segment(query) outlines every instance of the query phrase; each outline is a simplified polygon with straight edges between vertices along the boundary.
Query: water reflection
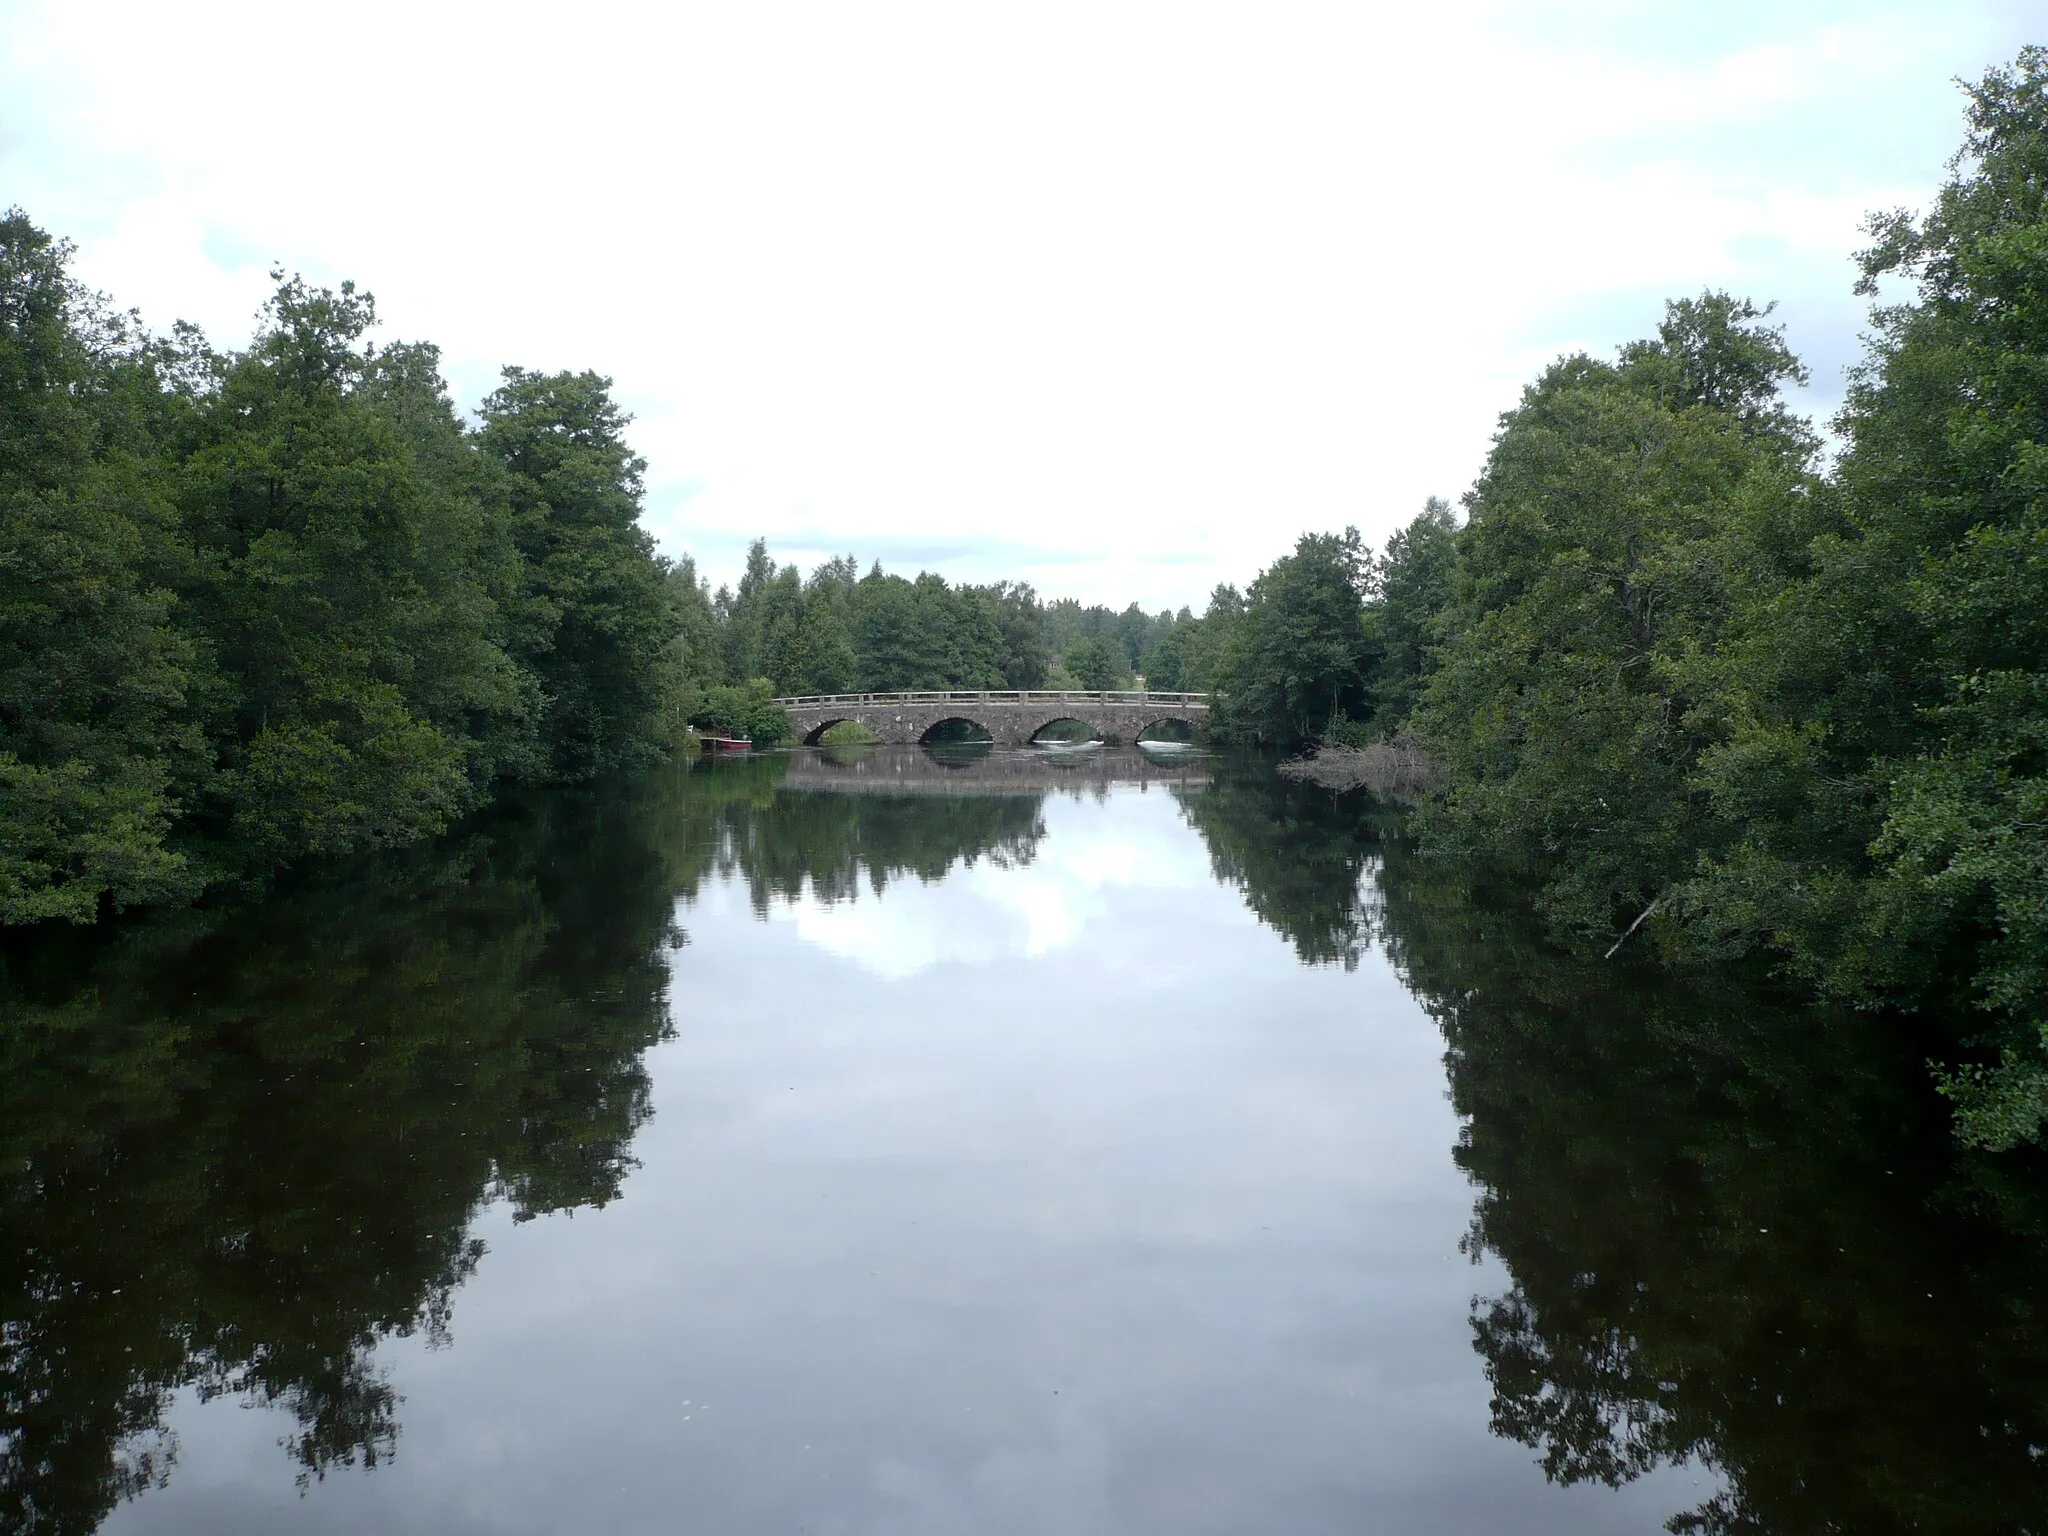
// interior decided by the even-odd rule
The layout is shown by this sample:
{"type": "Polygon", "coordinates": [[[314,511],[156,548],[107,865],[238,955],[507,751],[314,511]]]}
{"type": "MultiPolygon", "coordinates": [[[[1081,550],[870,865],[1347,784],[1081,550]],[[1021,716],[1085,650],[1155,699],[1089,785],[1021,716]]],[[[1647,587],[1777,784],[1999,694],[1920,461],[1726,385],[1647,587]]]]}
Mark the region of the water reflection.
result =
{"type": "Polygon", "coordinates": [[[554,796],[428,855],[378,864],[247,912],[139,925],[106,942],[67,935],[9,952],[0,990],[0,1529],[89,1532],[119,1500],[165,1481],[177,1456],[162,1416],[179,1389],[276,1405],[297,1423],[286,1449],[306,1477],[387,1457],[397,1434],[396,1393],[369,1359],[380,1339],[445,1331],[453,1294],[482,1256],[468,1229],[482,1202],[507,1200],[520,1217],[612,1199],[632,1165],[628,1145],[649,1109],[642,1053],[662,1036],[673,871],[642,823],[591,797],[554,796]]]}
{"type": "Polygon", "coordinates": [[[1208,754],[1186,748],[1158,754],[1142,744],[1137,748],[1110,748],[1098,741],[1075,743],[1040,743],[1022,748],[1000,748],[989,742],[947,743],[916,749],[863,746],[800,751],[789,755],[782,783],[784,788],[895,795],[991,795],[1102,791],[1115,784],[1188,786],[1208,781],[1215,761],[1208,754]]]}
{"type": "Polygon", "coordinates": [[[120,1500],[166,1482],[178,1456],[163,1415],[180,1389],[277,1406],[298,1423],[286,1447],[305,1477],[388,1458],[398,1434],[396,1390],[370,1364],[380,1340],[445,1333],[454,1294],[483,1255],[468,1233],[481,1206],[506,1200],[518,1217],[608,1203],[633,1165],[629,1145],[650,1110],[642,1054],[669,1031],[665,950],[686,940],[671,915],[710,882],[738,876],[758,913],[801,900],[835,903],[906,877],[930,883],[958,864],[1028,865],[1044,831],[1032,793],[930,800],[776,793],[792,761],[769,757],[661,775],[626,789],[531,796],[441,847],[325,873],[248,910],[184,914],[106,935],[13,936],[0,976],[0,1531],[91,1531],[120,1500]]]}
{"type": "Polygon", "coordinates": [[[1668,1528],[1703,1533],[2040,1531],[2048,1508],[2047,1207],[2040,1161],[1957,1156],[1916,1048],[1888,1021],[1778,1006],[1756,992],[1682,986],[1559,958],[1511,908],[1453,867],[1416,859],[1395,845],[1381,883],[1385,932],[1405,975],[1443,1028],[1453,1101],[1467,1122],[1455,1155],[1480,1189],[1467,1250],[1503,1261],[1513,1286],[1474,1305],[1474,1336],[1492,1384],[1494,1429],[1537,1450],[1553,1480],[1620,1484],[1657,1465],[1690,1460],[1719,1472],[1723,1488],[1668,1528]]]}
{"type": "Polygon", "coordinates": [[[1338,964],[1353,971],[1374,943],[1376,899],[1370,875],[1380,870],[1382,849],[1398,832],[1398,815],[1355,796],[1346,800],[1257,766],[1237,763],[1178,789],[1188,822],[1202,834],[1216,879],[1241,891],[1251,911],[1289,940],[1304,964],[1338,964]]]}
{"type": "MultiPolygon", "coordinates": [[[[1157,959],[1162,998],[1220,992],[1253,1020],[1227,1042],[1187,1033],[1255,1082],[1245,1042],[1288,1037],[1309,994],[1233,975],[1244,959],[1213,926],[1176,948],[1194,909],[1168,897],[1214,881],[1336,982],[1385,958],[1439,1024],[1459,1127],[1453,1155],[1476,1191],[1466,1249],[1485,1285],[1468,1321],[1497,1437],[1529,1449],[1558,1484],[1623,1485],[1676,1463],[1703,1469],[1705,1487],[1673,1531],[2029,1531],[2048,1507],[2048,1325],[2040,1167],[1954,1155],[1912,1046],[1875,1022],[1785,1009],[1753,989],[1683,987],[1550,952],[1519,913],[1456,866],[1415,858],[1393,817],[1244,766],[1121,755],[983,752],[967,764],[859,750],[717,763],[602,792],[538,795],[429,852],[328,873],[245,913],[192,914],[103,937],[14,943],[0,991],[0,1531],[91,1532],[117,1504],[173,1475],[179,1398],[240,1397],[286,1415],[285,1452],[302,1478],[388,1461],[399,1441],[402,1387],[377,1362],[390,1339],[445,1339],[461,1288],[478,1273],[488,1206],[520,1219],[612,1203],[629,1181],[652,1106],[646,1055],[691,1008],[777,1007],[787,951],[742,944],[722,908],[888,983],[964,967],[1048,990],[976,1025],[979,1048],[1023,1053],[1032,1006],[1077,1012],[1157,959]],[[1122,923],[1073,973],[1021,969],[1122,923]],[[1062,804],[1104,808],[1088,838],[1049,831],[1062,804]],[[721,959],[693,950],[678,921],[720,933],[721,959]]],[[[1395,1145],[1346,1141],[1294,1083],[1198,1134],[1194,1088],[1165,1086],[1143,1107],[1204,1194],[1169,1216],[1165,1175],[1094,1148],[1023,1207],[1054,1231],[1103,1222],[1118,1180],[1152,1229],[1104,1234],[1163,1265],[1243,1264],[1261,1226],[1221,1215],[1275,1135],[1395,1159],[1395,1145]]],[[[1324,1445],[1334,1396],[1309,1419],[1227,1422],[1278,1479],[1385,1464],[1385,1444],[1324,1445]]],[[[864,1077],[858,1036],[821,1034],[818,1093],[901,1095],[952,1026],[864,1077]]],[[[1060,1092],[1063,1115],[1089,1100],[1079,1063],[1055,1059],[1016,1074],[963,1145],[993,1160],[996,1116],[1060,1092]]],[[[1079,1282],[995,1260],[1014,1232],[990,1234],[978,1289],[909,1292],[924,1316],[1079,1282]]],[[[1108,1077],[1128,1028],[1126,1012],[1056,1042],[1108,1077]]],[[[1208,1454],[1162,1465],[1224,1511],[1257,1491],[1217,1485],[1223,1439],[1208,1454]]],[[[1347,1370],[1357,1344],[1320,1335],[1289,1387],[1347,1370]]],[[[1209,1528],[1185,1508],[1153,1517],[1102,1514],[1100,1530],[1209,1528]]],[[[1123,1325],[1166,1380],[1178,1347],[1132,1313],[1123,1325]]],[[[880,1166],[856,1220],[891,1219],[900,1176],[880,1166]]],[[[1403,1234],[1364,1226],[1320,1242],[1395,1251],[1403,1234]]],[[[990,1368],[991,1334],[966,1331],[949,1348],[990,1368]]],[[[924,1275],[964,1260],[934,1232],[924,1275]]],[[[1322,1507],[1294,1510],[1289,1529],[1337,1528],[1322,1507]]],[[[849,999],[811,994],[786,1005],[828,1012],[849,999]]],[[[1066,1447],[1102,1461],[1107,1441],[1066,1447]]]]}
{"type": "Polygon", "coordinates": [[[1461,864],[1417,857],[1391,813],[1257,773],[1227,770],[1186,796],[1188,818],[1206,837],[1215,870],[1309,962],[1353,966],[1378,942],[1443,1030],[1452,1100],[1465,1122],[1454,1156],[1480,1190],[1465,1253],[1504,1263],[1513,1287],[1474,1302],[1473,1335],[1493,1389],[1493,1429],[1536,1450],[1552,1481],[1621,1485],[1659,1466],[1698,1464],[1721,1484],[1701,1505],[1670,1518],[1675,1533],[2023,1532],[2048,1526],[2048,1171],[2039,1160],[1958,1155],[1914,1044],[1889,1021],[1804,1009],[1723,977],[1685,983],[1557,953],[1528,914],[1461,864]]]}

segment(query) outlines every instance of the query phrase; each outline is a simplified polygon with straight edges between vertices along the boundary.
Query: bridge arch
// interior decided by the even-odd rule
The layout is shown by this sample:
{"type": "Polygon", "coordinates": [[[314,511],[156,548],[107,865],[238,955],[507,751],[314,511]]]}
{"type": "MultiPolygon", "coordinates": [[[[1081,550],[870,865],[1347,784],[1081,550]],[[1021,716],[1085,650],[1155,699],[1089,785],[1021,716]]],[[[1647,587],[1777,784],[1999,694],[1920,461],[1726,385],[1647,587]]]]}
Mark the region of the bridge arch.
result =
{"type": "Polygon", "coordinates": [[[994,742],[995,734],[979,721],[965,715],[943,715],[930,722],[918,736],[918,744],[923,746],[944,745],[970,745],[994,742]]]}
{"type": "Polygon", "coordinates": [[[835,725],[849,722],[853,717],[841,715],[818,721],[814,727],[804,730],[799,738],[801,745],[814,747],[820,745],[825,732],[835,725]]]}
{"type": "Polygon", "coordinates": [[[1168,714],[1149,721],[1139,729],[1135,739],[1141,743],[1150,740],[1162,740],[1182,742],[1192,744],[1199,733],[1198,725],[1186,716],[1177,714],[1168,714]],[[1165,727],[1172,727],[1171,734],[1147,734],[1160,732],[1165,727]]]}
{"type": "Polygon", "coordinates": [[[1095,723],[1070,715],[1057,715],[1041,722],[1032,729],[1027,739],[1030,745],[1073,744],[1104,739],[1104,731],[1095,723]],[[1079,726],[1087,735],[1063,731],[1052,734],[1057,727],[1079,726]]]}

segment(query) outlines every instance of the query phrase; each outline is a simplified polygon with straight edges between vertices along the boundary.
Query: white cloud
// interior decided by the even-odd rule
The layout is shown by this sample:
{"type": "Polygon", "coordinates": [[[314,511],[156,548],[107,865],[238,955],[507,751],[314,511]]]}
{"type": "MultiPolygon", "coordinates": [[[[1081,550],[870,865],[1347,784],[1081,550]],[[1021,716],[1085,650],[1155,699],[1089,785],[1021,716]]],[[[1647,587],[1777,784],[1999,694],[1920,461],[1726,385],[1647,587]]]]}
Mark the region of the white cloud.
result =
{"type": "Polygon", "coordinates": [[[461,395],[474,402],[501,362],[602,368],[638,414],[657,530],[723,576],[755,530],[791,556],[846,550],[968,577],[1023,573],[1049,593],[1178,604],[1266,562],[1300,531],[1355,521],[1375,536],[1471,479],[1498,413],[1543,360],[1569,345],[1605,350],[1654,323],[1659,298],[1713,284],[1777,296],[1828,400],[1858,324],[1845,259],[1867,208],[1925,200],[1959,131],[1952,77],[2010,56],[2033,18],[1998,3],[1372,6],[524,5],[0,3],[0,194],[81,243],[80,273],[158,321],[189,315],[227,341],[245,335],[271,261],[375,289],[394,334],[438,340],[461,395]]]}
{"type": "Polygon", "coordinates": [[[1046,800],[1047,832],[1028,866],[999,868],[983,860],[971,868],[955,866],[943,883],[927,884],[902,878],[890,886],[886,902],[864,894],[829,902],[808,891],[798,901],[770,906],[769,919],[792,922],[800,939],[886,980],[902,980],[943,964],[980,965],[1012,957],[1036,957],[1073,946],[1088,925],[1109,915],[1112,891],[1181,890],[1206,886],[1211,878],[1202,850],[1186,838],[1174,800],[1164,795],[1139,796],[1132,788],[1117,788],[1112,794],[1135,802],[1112,830],[1090,808],[1058,795],[1046,800]]]}

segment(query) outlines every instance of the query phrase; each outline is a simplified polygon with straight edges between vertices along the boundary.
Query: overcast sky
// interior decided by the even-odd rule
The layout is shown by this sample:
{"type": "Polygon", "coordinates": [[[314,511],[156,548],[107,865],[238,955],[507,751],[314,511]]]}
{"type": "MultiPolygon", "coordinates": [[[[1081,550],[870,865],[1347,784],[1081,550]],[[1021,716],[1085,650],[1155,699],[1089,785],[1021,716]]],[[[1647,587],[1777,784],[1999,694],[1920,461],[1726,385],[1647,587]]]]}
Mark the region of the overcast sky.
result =
{"type": "Polygon", "coordinates": [[[1654,327],[1664,297],[1716,286],[1780,304],[1792,343],[1815,368],[1810,408],[1829,409],[1862,324],[1849,261],[1867,210],[1926,203],[1961,132],[1955,84],[2048,34],[2037,4],[1860,0],[1388,5],[970,3],[458,4],[378,0],[344,6],[0,0],[0,197],[79,245],[78,274],[161,326],[188,317],[226,345],[245,341],[273,264],[374,290],[390,337],[438,342],[459,401],[472,406],[506,362],[611,374],[649,464],[649,520],[666,548],[727,579],[754,533],[807,566],[831,551],[969,579],[1020,575],[1049,596],[1199,607],[1214,581],[1244,581],[1305,531],[1356,523],[1377,542],[1432,494],[1460,495],[1522,383],[1559,351],[1610,349],[1654,327]]]}

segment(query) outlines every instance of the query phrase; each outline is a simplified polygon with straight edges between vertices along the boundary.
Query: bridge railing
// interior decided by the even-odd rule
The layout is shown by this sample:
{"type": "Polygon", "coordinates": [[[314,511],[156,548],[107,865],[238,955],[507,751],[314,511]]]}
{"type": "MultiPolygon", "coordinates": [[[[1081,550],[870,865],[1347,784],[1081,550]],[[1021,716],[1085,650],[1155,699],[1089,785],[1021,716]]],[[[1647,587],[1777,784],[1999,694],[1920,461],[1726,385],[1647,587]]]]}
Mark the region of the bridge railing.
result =
{"type": "Polygon", "coordinates": [[[1168,705],[1188,709],[1207,709],[1210,696],[1204,692],[1173,692],[1142,690],[949,690],[852,693],[783,697],[772,701],[783,709],[894,704],[1023,704],[1168,705]]]}

